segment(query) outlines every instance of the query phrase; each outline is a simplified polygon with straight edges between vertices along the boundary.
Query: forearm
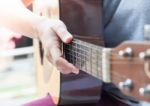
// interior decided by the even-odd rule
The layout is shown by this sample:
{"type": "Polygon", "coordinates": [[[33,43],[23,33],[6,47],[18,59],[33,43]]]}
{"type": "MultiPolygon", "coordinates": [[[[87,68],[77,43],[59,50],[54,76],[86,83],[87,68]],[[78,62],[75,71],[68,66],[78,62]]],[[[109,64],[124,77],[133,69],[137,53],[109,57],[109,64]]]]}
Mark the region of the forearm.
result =
{"type": "Polygon", "coordinates": [[[21,1],[22,0],[0,0],[0,25],[5,26],[11,29],[16,32],[20,33],[24,35],[28,35],[28,36],[36,38],[37,37],[36,32],[34,28],[36,25],[34,24],[38,24],[42,19],[43,18],[33,13],[27,9],[26,8],[21,1]]]}
{"type": "Polygon", "coordinates": [[[62,57],[62,53],[60,49],[61,45],[60,44],[60,38],[64,43],[68,43],[71,42],[73,38],[71,34],[67,31],[67,29],[65,25],[62,21],[58,20],[50,19],[33,14],[33,13],[26,9],[20,0],[0,0],[0,24],[9,28],[24,35],[28,35],[35,38],[38,37],[41,41],[43,45],[45,51],[44,52],[49,61],[55,65],[56,65],[57,69],[61,71],[63,73],[71,73],[71,72],[75,73],[79,73],[79,69],[78,69],[62,57]]]}

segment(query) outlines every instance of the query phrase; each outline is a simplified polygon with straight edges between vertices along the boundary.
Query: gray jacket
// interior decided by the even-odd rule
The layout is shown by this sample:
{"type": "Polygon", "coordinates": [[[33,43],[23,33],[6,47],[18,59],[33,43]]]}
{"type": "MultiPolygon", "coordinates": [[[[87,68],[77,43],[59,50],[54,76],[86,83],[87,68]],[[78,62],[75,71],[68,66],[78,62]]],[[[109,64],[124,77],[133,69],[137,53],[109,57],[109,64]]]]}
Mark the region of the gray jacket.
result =
{"type": "Polygon", "coordinates": [[[128,40],[144,40],[143,33],[144,35],[144,25],[146,24],[150,24],[150,0],[103,0],[103,12],[104,16],[103,20],[104,28],[104,38],[106,45],[107,46],[112,47],[117,45],[123,41],[128,40]]]}

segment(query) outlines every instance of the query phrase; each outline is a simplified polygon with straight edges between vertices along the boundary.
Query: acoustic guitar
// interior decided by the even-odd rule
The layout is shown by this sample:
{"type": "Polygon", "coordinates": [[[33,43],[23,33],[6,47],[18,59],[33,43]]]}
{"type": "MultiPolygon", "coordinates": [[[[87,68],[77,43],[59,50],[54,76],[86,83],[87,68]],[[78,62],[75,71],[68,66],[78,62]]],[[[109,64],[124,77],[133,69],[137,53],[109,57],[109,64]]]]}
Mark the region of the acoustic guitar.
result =
{"type": "Polygon", "coordinates": [[[116,85],[125,95],[131,96],[139,100],[142,100],[150,102],[150,42],[124,42],[118,46],[114,48],[105,48],[104,43],[102,37],[103,33],[102,32],[103,29],[102,24],[102,0],[51,0],[51,8],[48,14],[43,14],[36,10],[36,5],[39,4],[35,1],[33,5],[33,9],[35,13],[45,15],[51,18],[60,19],[65,23],[69,31],[74,35],[74,39],[71,44],[62,44],[62,51],[65,58],[76,66],[80,68],[80,74],[76,75],[72,74],[66,75],[61,74],[53,65],[48,62],[42,50],[41,44],[38,41],[34,40],[35,52],[35,58],[36,66],[37,74],[36,72],[38,83],[39,93],[42,95],[48,94],[52,95],[55,104],[69,104],[92,103],[96,103],[100,99],[101,89],[103,82],[108,83],[112,83],[116,85]]]}

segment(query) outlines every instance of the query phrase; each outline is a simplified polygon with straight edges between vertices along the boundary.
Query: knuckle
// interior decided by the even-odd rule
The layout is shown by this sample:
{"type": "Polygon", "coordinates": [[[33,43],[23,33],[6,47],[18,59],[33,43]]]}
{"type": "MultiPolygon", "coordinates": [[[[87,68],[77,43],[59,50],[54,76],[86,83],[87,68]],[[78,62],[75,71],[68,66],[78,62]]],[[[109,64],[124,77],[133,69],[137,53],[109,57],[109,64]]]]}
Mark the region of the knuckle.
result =
{"type": "Polygon", "coordinates": [[[52,46],[51,42],[47,42],[45,45],[46,50],[47,49],[50,49],[52,46]]]}
{"type": "Polygon", "coordinates": [[[60,20],[58,20],[58,24],[64,26],[65,26],[64,22],[60,20]]]}
{"type": "Polygon", "coordinates": [[[55,26],[55,28],[59,29],[64,28],[66,28],[65,24],[63,22],[59,20],[57,20],[55,26]]]}
{"type": "Polygon", "coordinates": [[[44,46],[48,49],[56,48],[57,46],[55,45],[59,45],[59,41],[58,43],[57,39],[53,38],[52,39],[47,41],[47,43],[46,41],[44,46]]]}
{"type": "Polygon", "coordinates": [[[59,32],[62,37],[66,35],[66,29],[62,28],[61,29],[60,27],[59,32]]]}

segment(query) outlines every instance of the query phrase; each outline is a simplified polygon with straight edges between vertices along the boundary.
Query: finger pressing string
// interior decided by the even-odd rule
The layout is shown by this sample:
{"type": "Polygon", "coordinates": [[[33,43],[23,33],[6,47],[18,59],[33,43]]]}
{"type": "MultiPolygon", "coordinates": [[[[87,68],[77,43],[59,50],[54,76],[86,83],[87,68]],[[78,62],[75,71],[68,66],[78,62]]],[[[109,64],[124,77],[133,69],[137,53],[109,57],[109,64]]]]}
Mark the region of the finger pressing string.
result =
{"type": "Polygon", "coordinates": [[[66,60],[62,57],[59,57],[57,61],[56,60],[56,65],[58,69],[59,70],[63,73],[65,74],[72,73],[70,72],[77,74],[79,73],[79,69],[78,69],[66,60]]]}
{"type": "Polygon", "coordinates": [[[55,31],[54,32],[58,33],[57,34],[64,43],[70,43],[72,41],[73,37],[67,30],[66,25],[65,27],[64,23],[60,22],[61,23],[57,24],[53,27],[51,28],[55,31]]]}

